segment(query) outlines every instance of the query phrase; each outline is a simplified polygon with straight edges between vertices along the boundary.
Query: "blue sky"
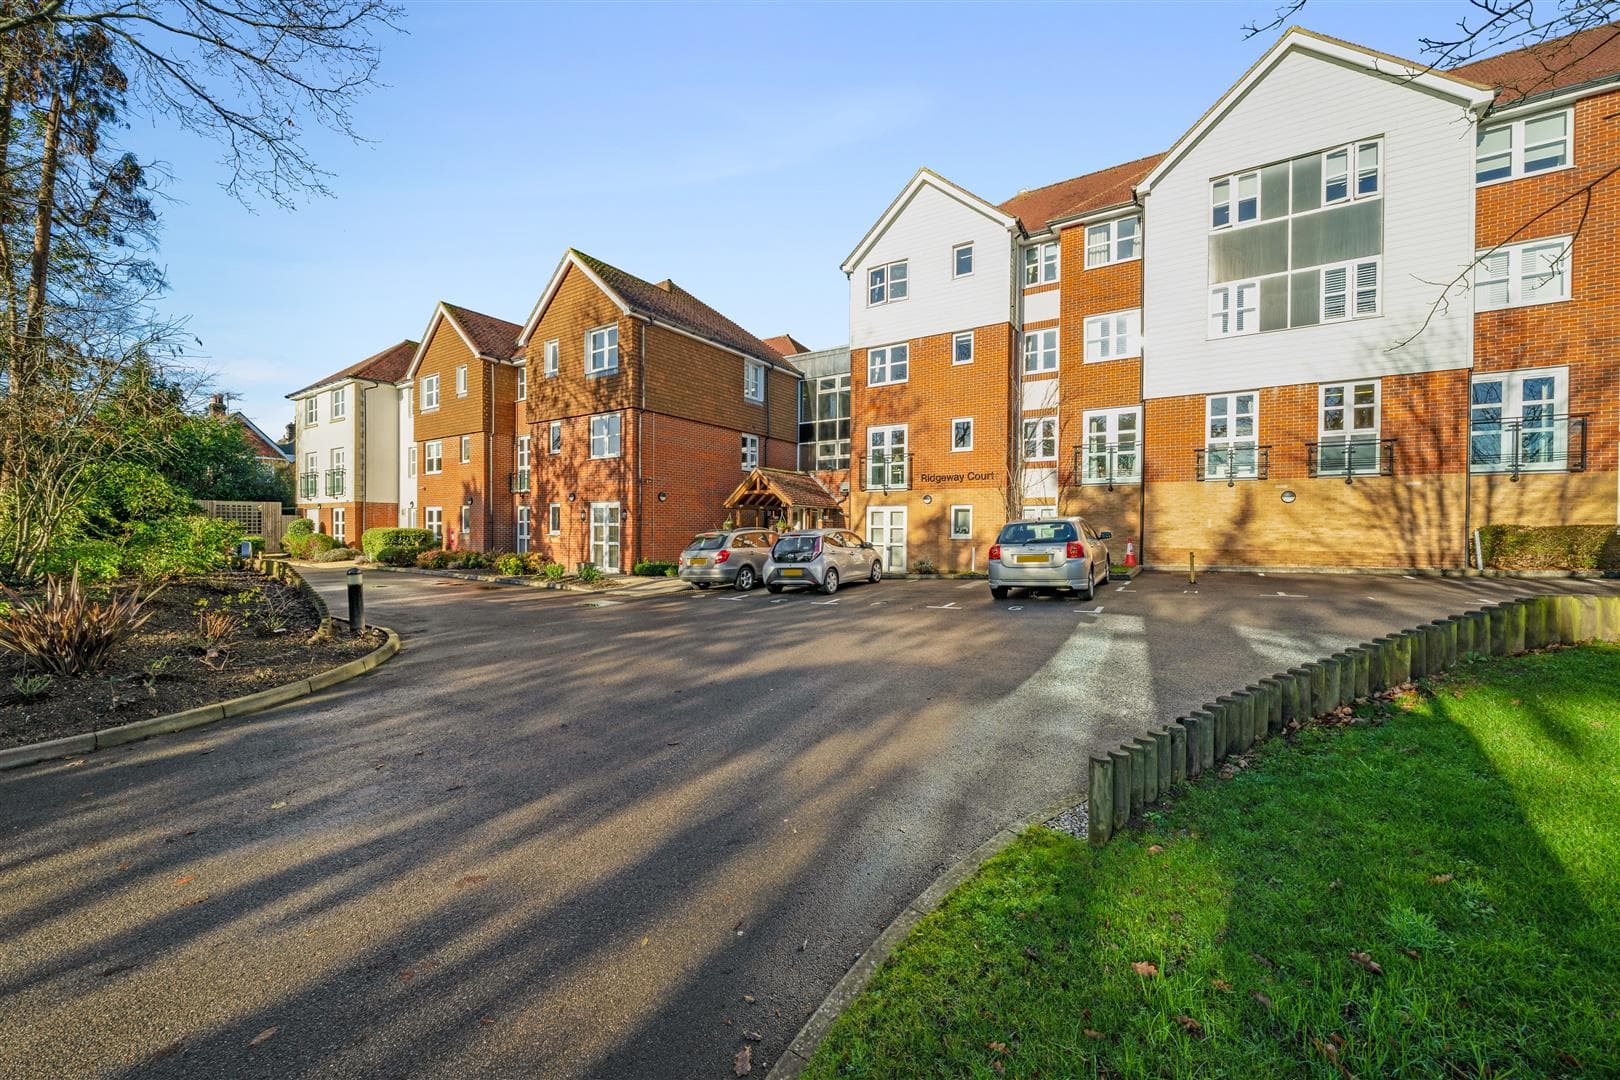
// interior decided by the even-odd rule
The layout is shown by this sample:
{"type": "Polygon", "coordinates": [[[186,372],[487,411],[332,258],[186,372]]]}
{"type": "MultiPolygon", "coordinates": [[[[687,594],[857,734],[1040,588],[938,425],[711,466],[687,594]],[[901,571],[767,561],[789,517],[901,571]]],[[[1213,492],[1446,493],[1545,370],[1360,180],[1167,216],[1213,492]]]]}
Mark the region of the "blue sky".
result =
{"type": "MultiPolygon", "coordinates": [[[[240,406],[274,436],[292,416],[284,394],[402,339],[419,337],[438,298],[523,322],[565,247],[574,246],[650,280],[670,277],[760,336],[789,332],[814,348],[847,340],[845,256],[917,167],[925,164],[991,200],[1166,148],[1272,41],[1244,41],[1240,26],[1270,13],[1268,0],[1230,3],[925,4],[921,3],[701,4],[407,2],[406,31],[384,42],[383,84],[356,109],[364,146],[316,132],[310,142],[334,193],[290,213],[268,206],[249,212],[220,192],[219,148],[163,126],[136,125],[129,144],[170,166],[161,255],[171,284],[165,312],[185,316],[218,387],[240,395],[240,406]]],[[[1401,55],[1415,56],[1419,35],[1447,30],[1466,11],[1463,2],[1332,4],[1311,0],[1301,24],[1401,55]]]]}

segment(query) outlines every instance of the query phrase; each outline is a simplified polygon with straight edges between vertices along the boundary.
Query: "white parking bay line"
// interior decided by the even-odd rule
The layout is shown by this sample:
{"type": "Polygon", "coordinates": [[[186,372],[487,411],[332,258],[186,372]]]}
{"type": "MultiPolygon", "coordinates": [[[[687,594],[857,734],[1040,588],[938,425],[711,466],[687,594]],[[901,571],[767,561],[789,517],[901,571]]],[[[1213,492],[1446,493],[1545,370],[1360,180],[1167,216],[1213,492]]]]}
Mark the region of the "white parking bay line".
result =
{"type": "Polygon", "coordinates": [[[974,589],[982,587],[978,582],[970,582],[956,587],[959,589],[965,590],[970,589],[974,589]]]}
{"type": "Polygon", "coordinates": [[[1077,609],[1076,614],[1085,615],[1098,615],[1104,612],[1103,606],[1099,605],[1092,609],[1077,609]]]}
{"type": "Polygon", "coordinates": [[[1276,597],[1287,598],[1309,598],[1306,594],[1288,594],[1279,590],[1275,595],[1276,597]]]}
{"type": "Polygon", "coordinates": [[[954,602],[947,602],[946,604],[940,605],[927,605],[928,609],[935,610],[964,610],[954,602]]]}
{"type": "Polygon", "coordinates": [[[822,601],[812,601],[811,603],[816,606],[824,606],[835,605],[839,602],[837,597],[831,599],[822,601]]]}

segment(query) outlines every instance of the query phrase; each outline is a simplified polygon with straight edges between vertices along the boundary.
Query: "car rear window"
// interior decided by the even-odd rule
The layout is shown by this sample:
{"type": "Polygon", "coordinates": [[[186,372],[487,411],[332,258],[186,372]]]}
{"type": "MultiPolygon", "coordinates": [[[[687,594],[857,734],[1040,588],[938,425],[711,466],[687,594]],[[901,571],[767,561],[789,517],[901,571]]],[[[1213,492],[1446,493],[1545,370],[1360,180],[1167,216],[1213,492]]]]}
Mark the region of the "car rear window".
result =
{"type": "Polygon", "coordinates": [[[725,535],[718,533],[707,533],[696,536],[688,546],[689,549],[706,550],[717,550],[724,546],[725,535]]]}
{"type": "Polygon", "coordinates": [[[783,537],[778,540],[772,551],[773,557],[780,559],[784,556],[802,558],[810,556],[814,551],[818,537],[809,535],[794,535],[783,537]]]}
{"type": "Polygon", "coordinates": [[[1019,545],[1037,543],[1064,543],[1076,541],[1078,537],[1071,522],[1055,520],[1048,521],[1012,523],[1004,526],[998,538],[998,544],[1019,545]]]}

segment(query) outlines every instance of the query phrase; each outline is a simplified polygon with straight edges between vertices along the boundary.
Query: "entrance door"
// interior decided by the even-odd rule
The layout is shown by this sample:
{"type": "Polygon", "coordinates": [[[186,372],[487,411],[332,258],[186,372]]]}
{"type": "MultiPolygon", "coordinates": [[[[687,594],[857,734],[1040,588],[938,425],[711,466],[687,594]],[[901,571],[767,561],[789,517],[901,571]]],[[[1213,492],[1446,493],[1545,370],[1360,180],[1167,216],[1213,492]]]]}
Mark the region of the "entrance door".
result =
{"type": "Polygon", "coordinates": [[[599,569],[607,573],[620,573],[621,537],[620,504],[616,502],[592,503],[590,507],[590,561],[599,569]]]}
{"type": "Polygon", "coordinates": [[[306,511],[306,517],[312,524],[316,532],[321,531],[320,512],[319,508],[311,508],[306,511]]]}
{"type": "Polygon", "coordinates": [[[903,573],[906,568],[906,507],[869,507],[867,515],[867,540],[879,551],[885,572],[903,573]]]}

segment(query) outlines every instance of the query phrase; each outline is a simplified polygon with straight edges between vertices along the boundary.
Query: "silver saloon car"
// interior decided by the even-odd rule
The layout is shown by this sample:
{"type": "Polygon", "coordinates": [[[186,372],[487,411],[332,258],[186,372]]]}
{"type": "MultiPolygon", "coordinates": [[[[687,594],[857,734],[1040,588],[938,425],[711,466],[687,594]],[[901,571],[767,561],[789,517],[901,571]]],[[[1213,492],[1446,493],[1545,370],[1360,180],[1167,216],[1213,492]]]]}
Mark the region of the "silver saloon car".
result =
{"type": "Polygon", "coordinates": [[[700,532],[679,555],[677,571],[679,579],[694,583],[698,589],[706,589],[715,584],[731,585],[741,592],[748,592],[762,579],[764,567],[777,534],[769,530],[753,528],[700,532]]]}
{"type": "Polygon", "coordinates": [[[992,597],[1003,600],[1012,588],[1070,590],[1085,599],[1093,599],[1097,585],[1109,582],[1110,554],[1106,541],[1113,535],[1107,531],[1096,532],[1079,516],[1012,521],[1004,525],[989,553],[988,575],[992,597]]]}
{"type": "Polygon", "coordinates": [[[816,588],[827,594],[836,592],[841,583],[855,581],[879,582],[882,578],[882,563],[874,547],[851,531],[838,529],[796,530],[781,536],[773,547],[765,568],[764,579],[769,592],[778,593],[788,586],[816,588]]]}

